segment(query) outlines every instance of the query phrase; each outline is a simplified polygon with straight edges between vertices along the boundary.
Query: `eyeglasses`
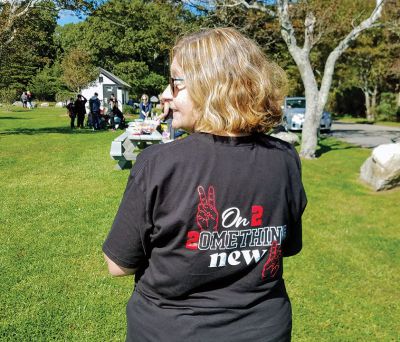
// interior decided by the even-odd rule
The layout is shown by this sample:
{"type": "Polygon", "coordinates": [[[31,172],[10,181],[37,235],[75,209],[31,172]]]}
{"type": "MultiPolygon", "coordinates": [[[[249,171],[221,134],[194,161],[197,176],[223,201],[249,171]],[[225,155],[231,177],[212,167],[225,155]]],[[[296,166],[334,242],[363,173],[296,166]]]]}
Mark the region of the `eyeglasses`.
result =
{"type": "Polygon", "coordinates": [[[170,77],[169,82],[169,83],[171,90],[172,94],[177,94],[175,93],[181,90],[186,86],[182,83],[184,82],[184,78],[176,78],[170,77]]]}

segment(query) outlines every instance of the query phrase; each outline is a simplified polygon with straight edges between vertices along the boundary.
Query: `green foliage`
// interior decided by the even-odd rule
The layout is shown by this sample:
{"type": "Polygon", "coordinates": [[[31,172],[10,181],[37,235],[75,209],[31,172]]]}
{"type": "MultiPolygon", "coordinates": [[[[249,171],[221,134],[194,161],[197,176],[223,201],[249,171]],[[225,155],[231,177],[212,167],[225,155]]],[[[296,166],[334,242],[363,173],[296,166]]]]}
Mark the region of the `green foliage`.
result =
{"type": "Polygon", "coordinates": [[[172,46],[177,36],[198,26],[196,17],[179,5],[166,1],[112,0],[107,2],[97,10],[84,22],[78,25],[70,25],[57,29],[56,39],[59,44],[58,56],[62,57],[72,49],[79,48],[87,51],[92,57],[94,65],[109,70],[132,86],[132,94],[138,96],[145,91],[151,94],[158,94],[167,82],[166,77],[169,73],[169,50],[172,46]]]}
{"type": "Polygon", "coordinates": [[[118,64],[114,67],[114,72],[118,75],[125,75],[124,80],[133,87],[130,90],[131,95],[135,98],[139,97],[143,93],[154,94],[158,94],[163,88],[167,82],[164,77],[153,72],[150,72],[148,65],[144,62],[128,61],[126,62],[122,62],[118,64]]]}
{"type": "Polygon", "coordinates": [[[76,93],[68,91],[69,90],[61,90],[57,92],[55,96],[55,101],[58,102],[65,102],[71,99],[71,98],[75,98],[76,94],[76,93]]]}
{"type": "MultiPolygon", "coordinates": [[[[16,31],[14,39],[9,43],[5,45],[0,45],[0,87],[11,87],[15,89],[19,92],[26,89],[32,77],[42,68],[53,61],[55,54],[55,49],[53,43],[53,33],[57,24],[57,14],[54,10],[54,5],[49,1],[43,1],[38,6],[38,8],[34,8],[26,15],[20,18],[14,25],[16,31]],[[44,6],[49,10],[41,10],[39,6],[44,6]]],[[[0,11],[0,19],[5,12],[0,11]]]]}
{"type": "Polygon", "coordinates": [[[132,107],[134,106],[126,105],[127,104],[123,105],[123,113],[126,114],[132,114],[130,115],[136,114],[136,112],[134,108],[132,107]]]}
{"type": "Polygon", "coordinates": [[[380,102],[376,109],[378,116],[378,120],[385,121],[395,121],[396,119],[397,104],[396,101],[396,94],[390,93],[386,93],[386,92],[381,94],[380,102]]]}
{"type": "Polygon", "coordinates": [[[18,97],[15,89],[11,88],[0,88],[0,103],[5,104],[12,104],[18,97]]]}
{"type": "MultiPolygon", "coordinates": [[[[125,306],[132,292],[133,277],[113,278],[108,275],[101,251],[101,246],[113,221],[130,171],[114,171],[115,162],[108,155],[111,141],[122,132],[92,132],[88,130],[70,131],[68,118],[63,108],[39,108],[32,112],[20,108],[11,113],[0,110],[2,145],[8,147],[0,149],[0,195],[4,200],[0,202],[1,242],[0,264],[2,268],[0,287],[2,302],[0,333],[1,341],[123,341],[126,335],[125,306]]],[[[400,253],[398,223],[399,189],[375,194],[358,180],[360,166],[370,154],[370,150],[343,144],[331,139],[321,141],[321,156],[318,161],[303,161],[303,178],[309,202],[303,221],[303,251],[297,256],[285,259],[284,277],[293,308],[293,342],[322,341],[398,341],[398,332],[395,328],[400,320],[400,301],[396,300],[400,281],[400,253]]]]}
{"type": "Polygon", "coordinates": [[[86,86],[91,82],[95,81],[99,73],[98,68],[94,67],[92,63],[92,58],[88,52],[80,48],[75,48],[70,50],[68,54],[64,58],[61,65],[63,74],[62,73],[62,78],[65,83],[69,89],[78,93],[82,88],[86,86]]]}
{"type": "Polygon", "coordinates": [[[30,89],[38,100],[54,101],[57,93],[60,92],[63,87],[62,85],[60,71],[57,65],[53,65],[53,67],[46,66],[34,76],[32,78],[29,84],[30,89]]]}

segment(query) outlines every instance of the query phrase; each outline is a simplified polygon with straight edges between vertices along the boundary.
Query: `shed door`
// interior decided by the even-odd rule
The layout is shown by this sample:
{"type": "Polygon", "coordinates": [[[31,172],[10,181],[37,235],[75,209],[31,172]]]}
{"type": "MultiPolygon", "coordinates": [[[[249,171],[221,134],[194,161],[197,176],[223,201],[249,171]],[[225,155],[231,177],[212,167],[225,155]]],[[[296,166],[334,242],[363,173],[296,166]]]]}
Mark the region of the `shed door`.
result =
{"type": "Polygon", "coordinates": [[[103,85],[103,98],[104,104],[107,104],[111,96],[111,94],[114,94],[118,101],[117,86],[115,85],[103,85]]]}

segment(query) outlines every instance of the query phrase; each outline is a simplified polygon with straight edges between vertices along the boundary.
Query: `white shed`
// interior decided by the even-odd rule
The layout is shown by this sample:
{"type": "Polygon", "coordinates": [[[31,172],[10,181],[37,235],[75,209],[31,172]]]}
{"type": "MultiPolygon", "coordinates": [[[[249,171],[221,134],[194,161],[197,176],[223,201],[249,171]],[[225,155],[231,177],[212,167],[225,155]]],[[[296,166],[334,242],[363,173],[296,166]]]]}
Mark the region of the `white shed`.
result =
{"type": "Polygon", "coordinates": [[[115,95],[117,99],[119,108],[122,112],[122,105],[128,102],[129,96],[129,90],[131,86],[110,72],[104,69],[99,68],[99,77],[86,88],[82,89],[81,94],[89,100],[94,94],[94,93],[98,93],[98,97],[102,103],[103,107],[107,105],[110,98],[111,94],[115,95]]]}

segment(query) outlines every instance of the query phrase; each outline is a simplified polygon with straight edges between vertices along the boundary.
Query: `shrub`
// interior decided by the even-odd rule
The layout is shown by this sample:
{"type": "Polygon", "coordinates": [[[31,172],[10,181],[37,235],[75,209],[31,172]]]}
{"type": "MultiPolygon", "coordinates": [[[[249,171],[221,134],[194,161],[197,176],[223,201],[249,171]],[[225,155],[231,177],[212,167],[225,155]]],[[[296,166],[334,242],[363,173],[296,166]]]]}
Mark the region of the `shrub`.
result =
{"type": "Polygon", "coordinates": [[[64,91],[60,91],[56,94],[55,98],[56,102],[66,102],[71,98],[75,98],[75,93],[65,90],[64,91]]]}
{"type": "Polygon", "coordinates": [[[8,104],[12,104],[17,98],[17,94],[16,89],[6,88],[1,88],[0,91],[0,103],[8,104]]]}
{"type": "Polygon", "coordinates": [[[381,96],[379,105],[376,107],[376,111],[378,116],[378,120],[383,121],[395,121],[396,117],[397,104],[396,103],[396,95],[392,93],[382,93],[381,96]]]}
{"type": "Polygon", "coordinates": [[[123,107],[123,113],[126,114],[135,114],[136,112],[134,108],[135,107],[133,107],[129,105],[124,104],[123,107]]]}

